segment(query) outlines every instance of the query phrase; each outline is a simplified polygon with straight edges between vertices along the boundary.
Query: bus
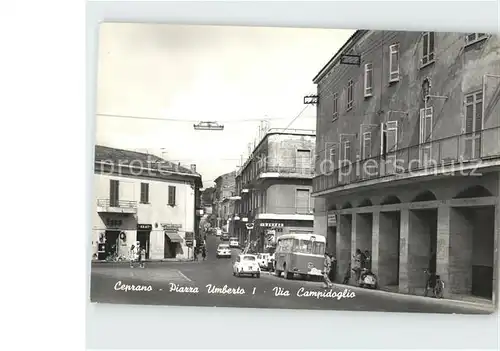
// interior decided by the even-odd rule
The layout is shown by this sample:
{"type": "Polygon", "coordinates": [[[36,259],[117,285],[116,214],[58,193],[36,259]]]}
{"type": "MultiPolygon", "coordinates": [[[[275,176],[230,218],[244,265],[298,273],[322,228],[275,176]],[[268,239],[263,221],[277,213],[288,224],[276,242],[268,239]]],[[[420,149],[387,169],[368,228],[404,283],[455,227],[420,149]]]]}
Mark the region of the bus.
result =
{"type": "Polygon", "coordinates": [[[307,234],[287,234],[280,236],[277,240],[277,245],[275,255],[275,275],[280,277],[282,272],[285,279],[293,279],[295,274],[300,275],[302,279],[307,279],[322,276],[324,267],[324,258],[326,243],[326,239],[323,235],[307,234]]]}

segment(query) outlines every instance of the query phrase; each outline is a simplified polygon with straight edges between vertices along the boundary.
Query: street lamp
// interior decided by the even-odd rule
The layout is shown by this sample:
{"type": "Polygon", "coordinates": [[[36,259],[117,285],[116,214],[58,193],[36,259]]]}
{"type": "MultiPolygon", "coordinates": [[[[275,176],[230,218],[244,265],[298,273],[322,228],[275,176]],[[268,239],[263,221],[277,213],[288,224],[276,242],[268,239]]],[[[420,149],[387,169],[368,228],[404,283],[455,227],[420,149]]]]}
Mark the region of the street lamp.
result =
{"type": "Polygon", "coordinates": [[[216,131],[220,131],[224,130],[224,125],[219,124],[218,122],[212,121],[202,121],[197,124],[194,124],[193,126],[195,130],[203,130],[216,131]]]}

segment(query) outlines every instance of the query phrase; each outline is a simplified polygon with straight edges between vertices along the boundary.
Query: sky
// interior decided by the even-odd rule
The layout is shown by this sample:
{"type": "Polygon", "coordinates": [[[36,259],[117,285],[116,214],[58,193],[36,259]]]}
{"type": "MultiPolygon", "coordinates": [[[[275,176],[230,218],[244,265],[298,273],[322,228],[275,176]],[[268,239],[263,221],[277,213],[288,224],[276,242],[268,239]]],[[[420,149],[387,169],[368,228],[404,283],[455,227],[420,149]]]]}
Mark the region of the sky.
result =
{"type": "MultiPolygon", "coordinates": [[[[244,161],[248,155],[248,144],[257,139],[260,120],[268,119],[270,128],[285,128],[304,108],[303,97],[316,91],[312,79],[352,34],[352,30],[176,25],[107,23],[100,26],[98,62],[96,122],[96,144],[150,153],[186,165],[195,164],[203,179],[204,187],[210,187],[218,176],[237,169],[243,156],[244,161]],[[195,131],[192,125],[200,121],[216,121],[224,125],[224,131],[195,131]]],[[[289,128],[294,129],[315,129],[316,107],[311,104],[289,128]]]]}

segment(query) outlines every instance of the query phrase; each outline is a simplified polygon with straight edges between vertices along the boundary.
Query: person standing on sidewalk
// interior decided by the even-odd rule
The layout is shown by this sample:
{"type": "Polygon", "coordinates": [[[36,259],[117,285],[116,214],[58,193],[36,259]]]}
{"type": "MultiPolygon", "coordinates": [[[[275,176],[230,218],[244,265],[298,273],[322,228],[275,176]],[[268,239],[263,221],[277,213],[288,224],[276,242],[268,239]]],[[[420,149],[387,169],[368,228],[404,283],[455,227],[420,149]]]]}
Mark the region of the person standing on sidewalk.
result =
{"type": "Polygon", "coordinates": [[[324,262],[324,269],[323,273],[324,283],[324,288],[331,288],[333,284],[330,279],[329,276],[331,268],[332,261],[328,253],[325,253],[324,262]]]}
{"type": "Polygon", "coordinates": [[[202,257],[204,261],[206,258],[206,254],[207,254],[206,250],[206,246],[203,246],[202,249],[202,257]]]}

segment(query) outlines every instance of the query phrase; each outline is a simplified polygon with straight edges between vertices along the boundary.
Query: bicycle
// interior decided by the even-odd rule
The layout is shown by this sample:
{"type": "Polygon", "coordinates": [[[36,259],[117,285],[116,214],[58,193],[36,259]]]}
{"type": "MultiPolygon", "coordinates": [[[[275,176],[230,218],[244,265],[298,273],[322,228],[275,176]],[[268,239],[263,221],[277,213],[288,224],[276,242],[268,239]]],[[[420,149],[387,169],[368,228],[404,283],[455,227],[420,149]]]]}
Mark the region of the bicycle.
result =
{"type": "Polygon", "coordinates": [[[443,298],[444,288],[444,282],[441,280],[440,275],[434,274],[436,273],[432,273],[427,269],[425,269],[424,272],[427,276],[425,288],[424,292],[424,296],[427,296],[430,288],[433,292],[433,296],[436,298],[443,298]]]}

